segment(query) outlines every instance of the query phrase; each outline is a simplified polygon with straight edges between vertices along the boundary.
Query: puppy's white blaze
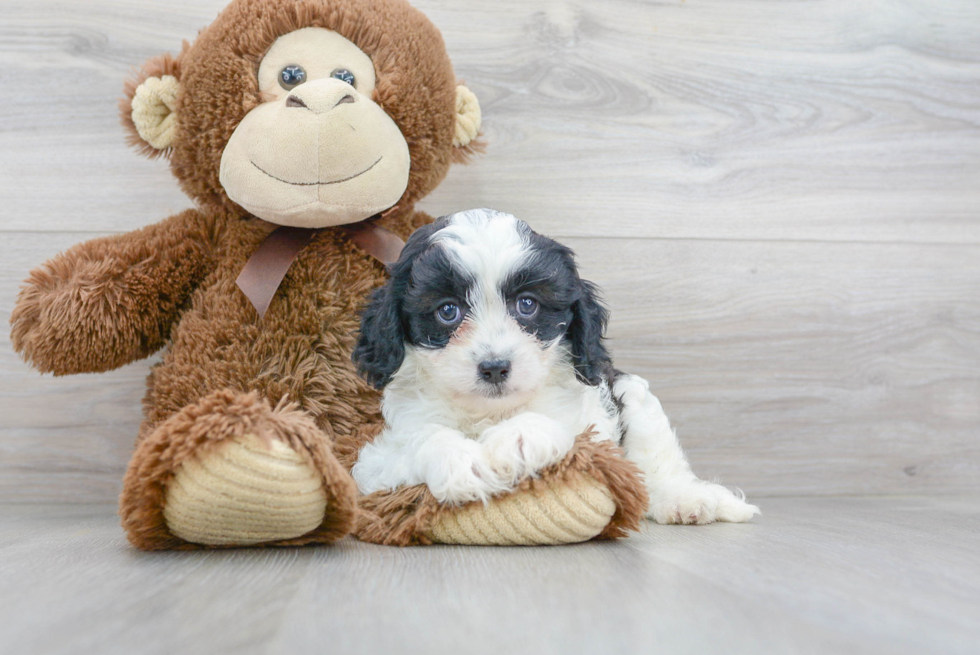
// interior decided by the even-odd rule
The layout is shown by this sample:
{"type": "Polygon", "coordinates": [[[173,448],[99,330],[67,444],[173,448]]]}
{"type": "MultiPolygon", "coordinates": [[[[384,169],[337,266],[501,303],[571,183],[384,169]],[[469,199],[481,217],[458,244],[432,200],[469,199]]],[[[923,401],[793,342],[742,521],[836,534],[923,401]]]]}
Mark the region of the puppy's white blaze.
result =
{"type": "Polygon", "coordinates": [[[473,277],[480,294],[485,298],[499,295],[499,287],[509,275],[521,267],[531,254],[528,247],[528,225],[513,216],[488,209],[481,209],[457,213],[451,217],[447,226],[437,232],[433,237],[433,242],[443,248],[460,270],[469,272],[473,277]]]}

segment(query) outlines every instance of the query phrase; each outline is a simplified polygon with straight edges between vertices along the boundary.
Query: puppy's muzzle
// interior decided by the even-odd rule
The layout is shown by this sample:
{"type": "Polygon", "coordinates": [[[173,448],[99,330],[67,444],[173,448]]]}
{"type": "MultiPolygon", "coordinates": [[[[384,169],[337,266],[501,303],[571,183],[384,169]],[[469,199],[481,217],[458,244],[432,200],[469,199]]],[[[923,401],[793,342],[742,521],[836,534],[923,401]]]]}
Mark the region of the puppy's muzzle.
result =
{"type": "Polygon", "coordinates": [[[500,359],[482,361],[478,366],[478,372],[481,379],[486,382],[495,385],[499,385],[505,382],[510,373],[511,365],[511,361],[500,359]]]}

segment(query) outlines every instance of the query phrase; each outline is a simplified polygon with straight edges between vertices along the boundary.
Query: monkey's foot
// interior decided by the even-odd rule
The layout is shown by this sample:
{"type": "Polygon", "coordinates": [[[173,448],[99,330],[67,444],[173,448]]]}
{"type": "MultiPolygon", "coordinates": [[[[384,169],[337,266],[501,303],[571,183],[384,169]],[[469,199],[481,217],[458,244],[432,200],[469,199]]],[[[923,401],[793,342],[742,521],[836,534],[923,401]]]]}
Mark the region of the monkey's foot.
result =
{"type": "Polygon", "coordinates": [[[256,394],[241,395],[226,390],[211,395],[165,421],[140,443],[127,472],[120,510],[130,541],[139,548],[152,549],[266,545],[292,545],[332,542],[350,532],[355,511],[356,487],[331,452],[329,439],[303,411],[289,407],[273,409],[256,394]]]}
{"type": "Polygon", "coordinates": [[[295,538],[314,530],[322,522],[327,506],[326,494],[318,470],[298,452],[277,439],[264,441],[254,434],[247,434],[239,439],[226,440],[209,451],[189,459],[179,466],[167,488],[163,512],[167,526],[174,535],[189,542],[212,545],[249,545],[295,538]]]}
{"type": "Polygon", "coordinates": [[[536,492],[524,491],[492,499],[487,505],[471,503],[452,512],[443,513],[424,534],[434,543],[466,545],[557,545],[583,542],[599,536],[611,521],[616,511],[616,503],[608,487],[590,477],[582,477],[568,481],[555,482],[536,492]]]}
{"type": "Polygon", "coordinates": [[[362,512],[354,535],[361,540],[399,546],[436,543],[468,545],[555,545],[624,537],[629,531],[638,529],[647,504],[647,494],[638,468],[623,456],[622,451],[608,442],[592,442],[587,434],[578,436],[575,444],[563,460],[541,472],[539,477],[525,479],[513,491],[494,497],[487,504],[477,501],[457,507],[439,504],[423,484],[390,492],[377,492],[361,499],[362,512]]]}

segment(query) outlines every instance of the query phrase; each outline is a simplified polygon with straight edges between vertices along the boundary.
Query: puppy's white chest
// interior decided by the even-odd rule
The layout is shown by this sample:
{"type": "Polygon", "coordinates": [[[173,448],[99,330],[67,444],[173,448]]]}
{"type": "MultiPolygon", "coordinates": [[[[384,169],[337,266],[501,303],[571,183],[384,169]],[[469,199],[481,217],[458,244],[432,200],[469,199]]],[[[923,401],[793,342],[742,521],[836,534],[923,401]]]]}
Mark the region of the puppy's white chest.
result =
{"type": "Polygon", "coordinates": [[[608,388],[605,384],[593,387],[575,381],[570,384],[546,388],[531,404],[527,410],[550,416],[567,428],[574,435],[580,434],[590,427],[597,433],[592,439],[598,441],[617,438],[617,422],[611,406],[611,398],[608,388]]]}

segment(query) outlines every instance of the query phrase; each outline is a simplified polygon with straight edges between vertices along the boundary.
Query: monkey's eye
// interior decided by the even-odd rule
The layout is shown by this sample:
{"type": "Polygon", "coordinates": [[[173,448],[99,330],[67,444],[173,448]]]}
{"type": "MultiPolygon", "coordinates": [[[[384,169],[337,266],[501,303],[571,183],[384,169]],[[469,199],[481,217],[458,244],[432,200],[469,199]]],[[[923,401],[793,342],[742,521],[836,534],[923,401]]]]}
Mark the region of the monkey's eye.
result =
{"type": "Polygon", "coordinates": [[[533,297],[527,296],[522,296],[517,299],[516,306],[517,313],[524,318],[529,318],[534,316],[538,310],[538,302],[533,297]]]}
{"type": "Polygon", "coordinates": [[[436,315],[437,319],[442,323],[446,325],[453,325],[459,321],[461,317],[461,313],[460,309],[456,304],[450,303],[445,303],[437,310],[436,315]]]}
{"type": "Polygon", "coordinates": [[[355,81],[355,76],[349,70],[345,69],[336,69],[331,73],[331,77],[335,78],[348,84],[354,87],[355,81]]]}
{"type": "Polygon", "coordinates": [[[279,83],[282,88],[286,90],[290,90],[306,81],[307,77],[306,71],[301,66],[291,65],[282,69],[279,76],[279,83]]]}

